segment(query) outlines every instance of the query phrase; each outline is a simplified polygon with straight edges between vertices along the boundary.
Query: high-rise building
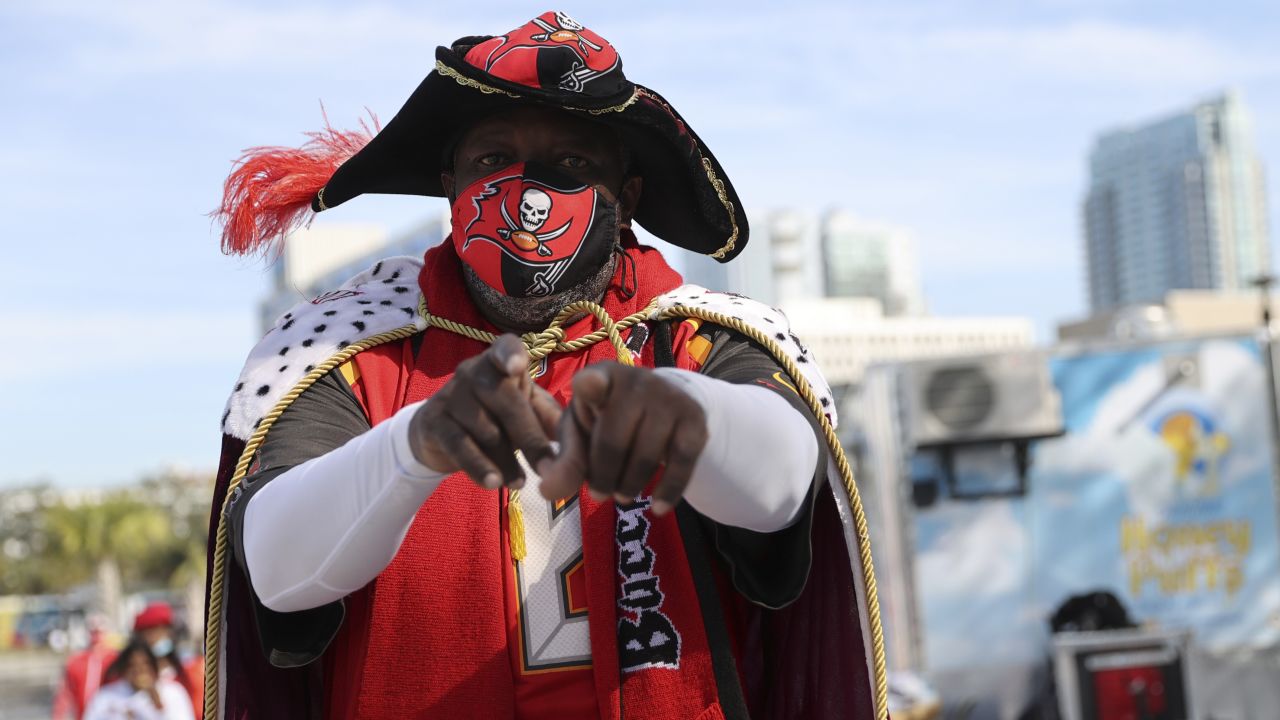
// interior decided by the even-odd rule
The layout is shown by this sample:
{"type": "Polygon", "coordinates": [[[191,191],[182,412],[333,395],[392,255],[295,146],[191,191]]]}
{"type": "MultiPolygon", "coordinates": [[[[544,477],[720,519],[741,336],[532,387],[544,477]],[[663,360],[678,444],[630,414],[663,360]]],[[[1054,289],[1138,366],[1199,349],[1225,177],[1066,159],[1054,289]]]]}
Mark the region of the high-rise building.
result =
{"type": "Polygon", "coordinates": [[[864,220],[844,210],[833,210],[820,217],[800,210],[787,208],[775,210],[752,219],[752,240],[740,255],[725,266],[701,255],[682,257],[685,280],[713,289],[740,292],[771,306],[828,297],[847,298],[868,298],[878,300],[886,316],[919,315],[924,312],[918,261],[913,236],[906,230],[892,225],[864,220]]]}
{"type": "Polygon", "coordinates": [[[772,301],[778,303],[820,298],[825,294],[822,247],[816,223],[810,214],[794,210],[785,209],[776,211],[768,216],[765,223],[769,241],[769,257],[772,282],[772,301]]]}
{"type": "Polygon", "coordinates": [[[820,216],[793,209],[781,209],[752,219],[752,239],[741,255],[726,265],[693,254],[682,258],[686,280],[715,289],[744,293],[755,300],[778,306],[788,315],[793,332],[809,346],[832,386],[853,386],[860,383],[867,365],[921,358],[995,352],[1030,347],[1035,340],[1032,321],[1018,317],[926,317],[915,245],[909,230],[864,219],[837,209],[820,216]]]}
{"type": "Polygon", "coordinates": [[[1090,156],[1090,184],[1083,208],[1090,305],[1094,313],[1126,305],[1158,302],[1173,289],[1243,289],[1255,277],[1269,271],[1270,261],[1263,169],[1253,146],[1250,116],[1237,96],[1230,92],[1170,117],[1135,128],[1115,130],[1099,136],[1090,156]]]}
{"type": "Polygon", "coordinates": [[[822,297],[824,290],[821,247],[816,225],[810,215],[794,209],[779,209],[751,217],[751,241],[736,258],[725,265],[709,257],[682,251],[681,268],[686,281],[715,290],[737,292],[770,305],[776,305],[782,301],[822,297]]]}
{"type": "Polygon", "coordinates": [[[907,230],[887,224],[863,220],[845,211],[835,210],[826,214],[822,221],[821,238],[825,269],[825,296],[830,297],[857,297],[878,299],[886,316],[921,315],[924,311],[919,268],[914,239],[907,230]]]}

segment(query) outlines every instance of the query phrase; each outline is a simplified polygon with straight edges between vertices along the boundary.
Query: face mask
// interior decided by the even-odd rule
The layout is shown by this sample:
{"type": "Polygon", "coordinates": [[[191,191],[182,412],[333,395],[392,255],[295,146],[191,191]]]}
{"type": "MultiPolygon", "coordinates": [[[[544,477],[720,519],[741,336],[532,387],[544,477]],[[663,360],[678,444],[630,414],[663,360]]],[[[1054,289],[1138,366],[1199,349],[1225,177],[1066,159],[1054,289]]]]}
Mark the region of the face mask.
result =
{"type": "Polygon", "coordinates": [[[172,639],[165,637],[159,639],[151,645],[152,654],[158,657],[166,656],[172,652],[174,645],[172,639]]]}
{"type": "Polygon", "coordinates": [[[488,286],[511,297],[544,297],[572,287],[594,274],[607,259],[617,241],[618,205],[598,190],[536,163],[515,163],[460,190],[452,205],[452,238],[459,256],[488,286]]]}

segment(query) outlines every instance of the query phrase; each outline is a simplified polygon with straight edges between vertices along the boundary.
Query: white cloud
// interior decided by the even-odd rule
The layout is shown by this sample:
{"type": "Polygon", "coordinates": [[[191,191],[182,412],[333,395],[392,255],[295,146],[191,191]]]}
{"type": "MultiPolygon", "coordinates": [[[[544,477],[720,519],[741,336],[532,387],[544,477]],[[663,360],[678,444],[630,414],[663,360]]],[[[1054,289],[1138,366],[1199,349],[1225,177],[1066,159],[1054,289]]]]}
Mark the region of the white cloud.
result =
{"type": "Polygon", "coordinates": [[[428,61],[436,44],[444,44],[461,34],[446,14],[398,8],[393,5],[365,3],[319,7],[312,3],[284,6],[269,4],[244,4],[206,0],[176,3],[153,0],[128,0],[110,3],[90,3],[67,0],[28,6],[28,17],[66,29],[85,28],[90,41],[62,48],[73,71],[93,77],[129,78],[156,73],[174,74],[194,70],[307,70],[314,73],[332,73],[334,59],[368,51],[384,59],[417,55],[428,61]]]}
{"type": "MultiPolygon", "coordinates": [[[[923,2],[907,4],[671,5],[631,11],[603,7],[576,13],[617,44],[634,79],[654,85],[677,104],[729,168],[742,195],[755,208],[812,201],[819,207],[840,204],[917,230],[929,287],[952,287],[938,276],[1016,277],[1052,273],[1076,276],[1080,271],[1079,207],[1089,135],[1101,129],[1173,110],[1229,82],[1280,76],[1280,57],[1273,48],[1233,42],[1211,26],[1108,19],[1100,2],[1009,7],[923,2]]],[[[289,128],[310,126],[317,96],[326,97],[339,125],[367,101],[387,120],[409,85],[431,66],[434,46],[471,32],[498,32],[519,22],[534,8],[511,6],[439,10],[394,2],[351,4],[245,4],[207,0],[176,4],[142,0],[106,4],[58,0],[11,11],[44,27],[79,29],[50,62],[34,64],[35,81],[65,87],[69,95],[118,81],[146,92],[162,92],[190,110],[178,123],[215,114],[221,124],[246,122],[241,143],[291,141],[294,136],[257,130],[271,119],[289,128]],[[260,99],[228,88],[278,88],[305,96],[305,122],[280,121],[286,102],[253,112],[190,99],[201,92],[235,105],[260,99]],[[165,87],[172,77],[198,76],[207,84],[212,73],[221,88],[165,87]]],[[[23,206],[48,207],[59,202],[33,186],[20,189],[23,206]]],[[[48,142],[33,142],[43,150],[67,144],[56,130],[48,142]]],[[[954,289],[931,302],[940,310],[956,300],[954,289]]],[[[1074,297],[1057,301],[1062,313],[1074,309],[1074,297]]]]}
{"type": "Polygon", "coordinates": [[[1028,532],[1015,515],[1016,500],[992,500],[981,503],[945,503],[928,510],[929,518],[921,520],[931,528],[945,528],[925,546],[916,548],[915,574],[922,607],[929,668],[934,671],[974,666],[975,662],[988,666],[1026,662],[1044,653],[1044,618],[1026,611],[1029,595],[1031,541],[1028,532]]]}
{"type": "Polygon", "coordinates": [[[1089,425],[1063,438],[1042,444],[1038,449],[1037,463],[1042,467],[1052,468],[1055,475],[1082,477],[1104,474],[1117,476],[1125,488],[1130,507],[1134,513],[1156,523],[1164,515],[1165,509],[1174,498],[1175,486],[1168,480],[1173,477],[1175,458],[1167,445],[1136,417],[1165,387],[1167,377],[1160,361],[1156,360],[1137,369],[1125,379],[1113,385],[1099,404],[1089,425]]]}
{"type": "Polygon", "coordinates": [[[934,598],[957,598],[996,597],[1016,591],[1024,579],[1029,547],[1027,532],[1014,515],[1009,502],[988,502],[975,507],[965,506],[943,506],[931,512],[942,515],[930,521],[949,527],[926,548],[919,550],[916,561],[916,574],[928,586],[927,593],[934,598]],[[948,522],[947,514],[957,515],[956,522],[948,522]]]}
{"type": "MultiPolygon", "coordinates": [[[[1258,119],[1259,147],[1280,149],[1280,104],[1248,84],[1260,78],[1279,81],[1275,45],[1239,41],[1230,31],[1258,26],[1258,18],[1236,9],[1213,25],[1185,21],[1175,28],[1176,9],[1161,10],[1162,23],[1120,18],[1109,1],[1031,3],[922,1],[907,3],[655,3],[641,7],[602,6],[569,10],[617,44],[632,78],[657,88],[680,109],[725,164],[753,211],[806,194],[817,210],[836,202],[865,215],[916,228],[930,288],[945,277],[949,292],[929,298],[934,310],[997,313],[1043,304],[1045,316],[1069,306],[1050,284],[1026,278],[1071,275],[1078,266],[1078,203],[1089,136],[1099,129],[1175,109],[1225,83],[1243,81],[1258,119]],[[1014,297],[1032,285],[1036,298],[1014,297]],[[997,299],[991,287],[1013,288],[997,299]]],[[[365,3],[120,0],[112,3],[53,0],[8,4],[0,10],[0,27],[22,35],[0,52],[20,72],[6,75],[12,127],[0,152],[0,168],[23,180],[5,193],[3,217],[14,267],[45,268],[71,263],[61,278],[82,313],[0,314],[0,320],[26,335],[33,361],[12,370],[54,388],[56,373],[94,372],[74,357],[93,354],[98,369],[213,359],[235,369],[251,343],[256,285],[244,279],[226,293],[227,271],[215,282],[192,271],[218,261],[191,248],[215,243],[201,214],[216,200],[216,184],[237,150],[251,144],[292,142],[316,121],[316,99],[325,99],[336,124],[347,124],[366,103],[386,120],[434,61],[434,48],[464,34],[505,31],[543,8],[505,2],[444,7],[390,0],[365,3]],[[104,267],[135,299],[155,283],[147,256],[163,253],[194,280],[186,298],[231,311],[133,313],[102,307],[104,267]],[[129,239],[128,252],[103,250],[129,239]]],[[[336,217],[409,224],[421,211],[406,199],[371,198],[345,206],[336,217]]],[[[34,270],[15,282],[35,285],[44,279],[34,270]]]]}
{"type": "Polygon", "coordinates": [[[1087,83],[1132,84],[1147,86],[1172,82],[1181,85],[1219,82],[1223,76],[1242,71],[1256,73],[1276,70],[1275,62],[1255,66],[1248,57],[1229,47],[1223,47],[1197,32],[1098,21],[1080,21],[1062,25],[1021,28],[977,28],[941,31],[927,38],[925,42],[943,53],[977,56],[993,62],[1009,63],[1002,68],[1005,75],[1039,77],[1047,81],[1068,80],[1087,83]]]}
{"type": "MultiPolygon", "coordinates": [[[[1180,492],[1173,451],[1146,423],[1147,416],[1159,406],[1160,399],[1181,392],[1180,386],[1167,387],[1169,377],[1161,358],[1155,358],[1112,386],[1101,400],[1088,426],[1063,438],[1040,444],[1036,463],[1062,477],[1116,476],[1123,485],[1130,511],[1152,523],[1161,521],[1180,492]]],[[[1228,431],[1232,444],[1239,449],[1229,457],[1223,481],[1228,484],[1256,476],[1258,463],[1265,463],[1265,454],[1251,451],[1268,443],[1263,430],[1256,421],[1259,405],[1241,402],[1241,398],[1258,398],[1264,393],[1258,361],[1237,343],[1226,341],[1203,344],[1197,352],[1198,377],[1203,379],[1196,394],[1215,415],[1220,430],[1228,431]]]]}
{"type": "Polygon", "coordinates": [[[1280,60],[1272,50],[1234,46],[1203,32],[1101,20],[1080,20],[1063,23],[934,23],[853,29],[853,38],[832,53],[842,55],[847,62],[821,65],[823,85],[844,89],[844,96],[856,107],[878,108],[889,102],[902,107],[963,114],[972,111],[987,113],[993,122],[1024,116],[1029,110],[1074,113],[1099,102],[1114,103],[1116,93],[1137,92],[1143,98],[1166,94],[1203,93],[1225,83],[1280,73],[1280,60]]]}
{"type": "MultiPolygon", "coordinates": [[[[1083,16],[1063,22],[1008,12],[1004,18],[935,7],[897,10],[860,6],[806,6],[737,12],[728,28],[714,27],[712,72],[740,72],[740,83],[724,77],[702,82],[701,92],[688,94],[686,114],[714,140],[726,135],[743,144],[758,137],[748,156],[721,154],[745,199],[756,204],[838,203],[917,229],[927,273],[1029,275],[1080,271],[1079,208],[1090,136],[1104,129],[1175,111],[1224,86],[1259,78],[1280,78],[1280,58],[1272,48],[1235,43],[1196,25],[1170,26],[1083,16]],[[776,45],[796,27],[822,28],[801,42],[776,45]]],[[[682,52],[702,25],[692,22],[671,32],[647,26],[640,47],[670,47],[656,67],[677,80],[675,93],[689,91],[680,83],[682,52]]]]}

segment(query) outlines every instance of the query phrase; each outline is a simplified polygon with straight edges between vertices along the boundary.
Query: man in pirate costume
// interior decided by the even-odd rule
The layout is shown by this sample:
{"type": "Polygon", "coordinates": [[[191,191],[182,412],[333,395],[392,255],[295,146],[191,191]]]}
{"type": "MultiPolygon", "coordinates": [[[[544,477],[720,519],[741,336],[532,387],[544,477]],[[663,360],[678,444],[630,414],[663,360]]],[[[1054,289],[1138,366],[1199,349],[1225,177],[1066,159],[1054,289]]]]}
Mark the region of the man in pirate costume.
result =
{"type": "Polygon", "coordinates": [[[745,214],[720,164],[659,94],[628,81],[613,46],[563,13],[547,12],[505,35],[466,37],[437,50],[435,67],[386,127],[358,134],[326,130],[301,149],[258,148],[245,155],[227,182],[222,210],[224,250],[240,254],[264,250],[310,216],[368,192],[442,196],[451,202],[452,236],[421,258],[388,258],[336,289],[285,313],[251,353],[223,416],[224,444],[211,525],[206,718],[884,718],[884,658],[865,521],[832,427],[836,417],[827,386],[779,312],[744,298],[685,285],[657,251],[637,244],[631,222],[676,245],[728,262],[749,239],[745,214]]]}

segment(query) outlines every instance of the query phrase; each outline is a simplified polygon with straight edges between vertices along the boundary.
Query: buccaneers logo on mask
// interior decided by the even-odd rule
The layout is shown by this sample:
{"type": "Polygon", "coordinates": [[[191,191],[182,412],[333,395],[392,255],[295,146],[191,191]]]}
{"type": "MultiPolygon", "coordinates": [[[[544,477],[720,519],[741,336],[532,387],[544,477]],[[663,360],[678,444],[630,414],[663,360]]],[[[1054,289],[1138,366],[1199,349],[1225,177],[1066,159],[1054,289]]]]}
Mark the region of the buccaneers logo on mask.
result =
{"type": "Polygon", "coordinates": [[[591,275],[607,258],[615,242],[617,206],[602,193],[550,169],[520,162],[474,183],[460,192],[452,207],[453,239],[461,257],[485,283],[509,296],[542,297],[567,288],[591,275]]]}
{"type": "Polygon", "coordinates": [[[573,221],[569,220],[557,228],[540,233],[538,232],[546,223],[552,209],[553,199],[548,193],[537,187],[528,187],[522,192],[519,208],[520,220],[518,228],[508,212],[505,204],[500,205],[501,214],[508,227],[496,229],[498,236],[505,240],[509,240],[520,250],[526,251],[536,250],[538,255],[549,257],[555,254],[544,243],[559,237],[568,230],[573,221]]]}

